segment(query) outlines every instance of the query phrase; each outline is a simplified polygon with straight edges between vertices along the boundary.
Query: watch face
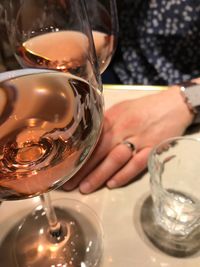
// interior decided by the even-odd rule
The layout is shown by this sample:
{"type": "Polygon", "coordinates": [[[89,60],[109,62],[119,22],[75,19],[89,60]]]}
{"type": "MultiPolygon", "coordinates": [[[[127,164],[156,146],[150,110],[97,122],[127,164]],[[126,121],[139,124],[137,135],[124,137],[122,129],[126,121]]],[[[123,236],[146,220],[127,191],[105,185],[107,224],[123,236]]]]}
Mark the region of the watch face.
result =
{"type": "Polygon", "coordinates": [[[193,85],[186,87],[185,88],[185,92],[184,90],[185,95],[189,102],[192,107],[195,108],[199,106],[200,106],[200,85],[198,84],[194,85],[193,85]]]}
{"type": "Polygon", "coordinates": [[[189,109],[195,114],[194,118],[193,123],[194,124],[200,123],[200,84],[192,84],[189,86],[183,86],[181,87],[181,91],[184,96],[186,104],[187,104],[189,109]]]}

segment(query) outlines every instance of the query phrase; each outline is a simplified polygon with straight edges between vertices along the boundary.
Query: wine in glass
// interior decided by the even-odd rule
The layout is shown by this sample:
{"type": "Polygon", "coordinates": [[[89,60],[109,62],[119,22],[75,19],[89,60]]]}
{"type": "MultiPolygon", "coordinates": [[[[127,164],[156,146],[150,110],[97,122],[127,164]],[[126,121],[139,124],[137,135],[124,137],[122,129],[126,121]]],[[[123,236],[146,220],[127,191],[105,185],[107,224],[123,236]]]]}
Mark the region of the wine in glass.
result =
{"type": "MultiPolygon", "coordinates": [[[[2,85],[7,89],[3,90],[7,92],[13,88],[17,89],[13,92],[17,95],[25,95],[21,91],[26,92],[26,97],[17,98],[20,115],[14,111],[12,116],[21,120],[23,125],[13,126],[12,133],[7,132],[9,138],[2,142],[6,155],[14,157],[9,164],[12,170],[15,163],[17,169],[20,162],[24,164],[22,175],[25,179],[17,179],[1,185],[11,193],[1,199],[18,199],[40,195],[57,187],[74,175],[90,155],[99,137],[103,117],[102,91],[94,54],[90,28],[88,22],[84,4],[82,0],[55,1],[47,0],[35,1],[29,0],[23,2],[16,16],[13,16],[10,24],[11,42],[18,60],[24,68],[31,67],[43,69],[45,68],[60,71],[44,73],[43,71],[30,75],[12,79],[2,85]],[[31,110],[25,118],[21,117],[28,98],[35,104],[30,104],[31,110]],[[56,101],[56,94],[64,96],[63,100],[56,101]],[[58,88],[63,86],[68,94],[66,98],[63,91],[58,88]],[[15,152],[9,150],[10,143],[15,152]]],[[[17,262],[22,266],[48,266],[52,264],[82,264],[91,266],[99,260],[101,253],[101,230],[98,223],[93,225],[91,220],[96,221],[90,211],[91,221],[86,224],[88,214],[84,214],[90,210],[79,202],[79,210],[83,209],[82,217],[85,222],[87,233],[83,236],[88,240],[80,243],[80,212],[73,213],[73,201],[70,202],[71,208],[67,213],[67,223],[58,221],[48,199],[44,203],[46,213],[50,226],[43,224],[46,219],[41,210],[36,210],[23,223],[18,234],[17,239],[20,245],[16,251],[17,262]],[[40,228],[31,230],[26,229],[36,217],[40,228]],[[30,237],[32,246],[27,245],[30,237]],[[79,250],[81,246],[83,252],[80,256],[79,250]],[[73,226],[70,231],[68,224],[73,226]],[[33,260],[29,255],[34,255],[33,260]],[[85,261],[83,255],[87,256],[85,261]]],[[[59,218],[64,218],[63,212],[59,208],[59,218]]],[[[46,198],[44,194],[42,198],[46,198]]]]}

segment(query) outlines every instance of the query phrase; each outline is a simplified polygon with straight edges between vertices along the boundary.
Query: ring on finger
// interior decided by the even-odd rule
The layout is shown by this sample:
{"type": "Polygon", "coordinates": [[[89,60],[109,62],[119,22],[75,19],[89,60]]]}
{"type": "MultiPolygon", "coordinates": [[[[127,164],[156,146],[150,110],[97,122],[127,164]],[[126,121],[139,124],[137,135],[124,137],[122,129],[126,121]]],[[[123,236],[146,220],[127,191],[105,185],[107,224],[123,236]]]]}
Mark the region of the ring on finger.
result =
{"type": "Polygon", "coordinates": [[[121,143],[124,144],[130,149],[133,154],[136,154],[136,145],[133,143],[127,140],[125,140],[121,143]]]}

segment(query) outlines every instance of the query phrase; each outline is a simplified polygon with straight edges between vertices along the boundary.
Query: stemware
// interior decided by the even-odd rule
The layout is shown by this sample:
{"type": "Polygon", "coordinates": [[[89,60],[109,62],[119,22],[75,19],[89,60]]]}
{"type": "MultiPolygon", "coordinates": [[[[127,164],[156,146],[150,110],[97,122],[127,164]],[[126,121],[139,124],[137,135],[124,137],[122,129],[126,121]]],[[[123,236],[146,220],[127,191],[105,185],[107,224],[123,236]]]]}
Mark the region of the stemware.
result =
{"type": "MultiPolygon", "coordinates": [[[[55,72],[41,72],[35,73],[14,78],[12,74],[8,73],[7,80],[1,83],[1,108],[2,112],[1,121],[1,179],[0,183],[1,189],[1,200],[15,200],[33,197],[42,193],[56,188],[74,174],[88,157],[97,140],[101,125],[101,112],[99,108],[101,97],[97,89],[90,88],[84,80],[78,80],[77,77],[55,72]],[[90,101],[90,106],[85,106],[83,99],[88,103],[88,97],[90,101]],[[33,99],[27,106],[29,98],[33,99]],[[96,93],[96,100],[92,99],[96,93]]],[[[59,221],[54,217],[54,213],[48,206],[48,201],[44,212],[41,206],[20,223],[15,245],[15,256],[18,266],[52,266],[49,264],[67,264],[71,262],[77,266],[85,261],[86,267],[97,262],[101,253],[101,227],[95,215],[86,207],[76,202],[71,201],[67,203],[63,200],[62,207],[57,208],[56,212],[59,217],[59,221]],[[69,205],[67,212],[62,212],[65,205],[69,205]],[[50,226],[46,222],[46,214],[49,220],[50,226]]]]}
{"type": "MultiPolygon", "coordinates": [[[[66,110],[61,110],[64,114],[68,111],[69,126],[58,125],[55,129],[48,129],[48,134],[63,141],[67,148],[63,144],[57,153],[52,147],[48,151],[55,152],[58,157],[62,150],[68,153],[68,160],[62,165],[59,160],[55,160],[57,175],[52,170],[52,166],[47,170],[51,161],[45,162],[45,177],[42,182],[40,173],[38,182],[29,184],[31,179],[27,179],[26,190],[22,189],[19,194],[19,185],[11,189],[9,196],[5,197],[15,199],[40,195],[58,186],[63,182],[71,178],[87,159],[94,147],[100,134],[102,117],[102,90],[95,57],[91,31],[88,21],[84,3],[80,0],[53,1],[49,0],[28,0],[23,3],[14,15],[11,4],[10,20],[9,24],[10,40],[17,59],[23,68],[29,67],[57,70],[63,72],[59,77],[63,82],[69,85],[69,98],[73,100],[71,104],[66,102],[66,110]]],[[[83,251],[88,250],[86,262],[80,256],[78,247],[84,245],[78,244],[80,234],[77,234],[74,227],[72,237],[68,228],[59,223],[49,199],[49,195],[42,195],[44,209],[50,224],[50,228],[40,231],[32,229],[36,232],[30,236],[35,240],[31,242],[37,247],[30,246],[28,252],[26,240],[15,253],[20,266],[27,263],[29,256],[34,253],[34,261],[28,264],[32,266],[48,266],[53,263],[73,265],[74,262],[88,266],[98,263],[101,253],[101,231],[100,226],[95,228],[88,222],[87,235],[92,232],[92,239],[85,244],[83,251]],[[50,247],[46,246],[47,236],[46,232],[50,232],[50,247]],[[45,233],[42,243],[37,239],[42,237],[41,231],[45,233]],[[94,255],[90,258],[90,251],[95,251],[94,255]],[[76,247],[71,246],[71,252],[69,244],[74,243],[76,247]],[[97,230],[95,235],[93,229],[97,230]],[[74,237],[78,239],[75,243],[74,237]],[[97,246],[100,251],[96,251],[97,246]]],[[[48,154],[44,145],[39,149],[34,144],[34,150],[24,149],[22,155],[22,161],[30,161],[29,155],[32,162],[40,160],[40,153],[48,154]]],[[[59,105],[48,106],[48,112],[41,104],[40,98],[38,96],[38,108],[41,113],[49,112],[48,119],[57,120],[63,114],[57,114],[55,110],[59,105]]],[[[26,83],[30,83],[33,89],[40,87],[41,98],[43,95],[43,83],[33,74],[30,80],[27,76],[26,83]]],[[[41,129],[40,118],[33,118],[28,121],[28,128],[37,125],[38,131],[37,141],[39,142],[44,133],[41,129]]],[[[28,217],[21,225],[17,238],[22,240],[26,234],[26,225],[31,225],[28,217]]],[[[57,82],[58,72],[47,75],[49,81],[44,89],[49,86],[52,81],[52,88],[57,86],[57,82]]],[[[74,220],[73,216],[79,216],[78,212],[70,217],[68,211],[67,215],[70,225],[76,225],[80,233],[79,217],[74,220]]],[[[31,214],[32,219],[40,217],[43,225],[44,217],[40,208],[31,214]]],[[[24,140],[30,136],[34,135],[34,129],[23,135],[24,140]]],[[[35,143],[29,140],[24,141],[29,146],[35,143]]],[[[81,205],[82,209],[88,213],[89,209],[81,205]]],[[[21,77],[22,85],[25,78],[21,77]]],[[[30,168],[28,162],[25,168],[30,168]]],[[[34,175],[38,175],[36,169],[34,175]]],[[[71,200],[70,205],[74,206],[71,200]]],[[[20,85],[18,90],[22,90],[20,85]]],[[[22,185],[25,182],[21,180],[22,185]]]]}

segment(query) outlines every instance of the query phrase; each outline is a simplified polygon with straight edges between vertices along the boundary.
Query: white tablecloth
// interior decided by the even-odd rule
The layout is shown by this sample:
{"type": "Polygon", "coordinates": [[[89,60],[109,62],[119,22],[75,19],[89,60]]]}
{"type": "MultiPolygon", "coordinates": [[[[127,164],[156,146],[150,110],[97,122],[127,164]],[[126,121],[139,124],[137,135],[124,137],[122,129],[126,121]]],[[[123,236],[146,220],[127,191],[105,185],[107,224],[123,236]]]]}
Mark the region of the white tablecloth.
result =
{"type": "MultiPolygon", "coordinates": [[[[140,208],[144,200],[149,193],[149,175],[147,173],[139,180],[123,188],[112,190],[104,188],[90,195],[82,195],[77,191],[70,192],[68,193],[56,191],[51,193],[52,198],[65,197],[79,200],[85,203],[95,211],[99,217],[102,223],[104,234],[104,251],[101,266],[104,267],[196,267],[200,266],[200,253],[188,258],[174,258],[163,253],[153,246],[143,233],[139,220],[140,208]]],[[[36,199],[11,202],[5,202],[0,208],[0,242],[4,238],[6,234],[15,222],[28,211],[32,208],[34,204],[38,202],[38,198],[34,198],[36,199]]],[[[142,88],[136,88],[132,90],[120,89],[105,89],[105,98],[106,108],[121,100],[128,98],[133,98],[148,94],[153,93],[152,88],[148,88],[148,90],[139,90],[142,88]]],[[[0,267],[9,267],[11,266],[2,266],[0,260],[0,267]]]]}

